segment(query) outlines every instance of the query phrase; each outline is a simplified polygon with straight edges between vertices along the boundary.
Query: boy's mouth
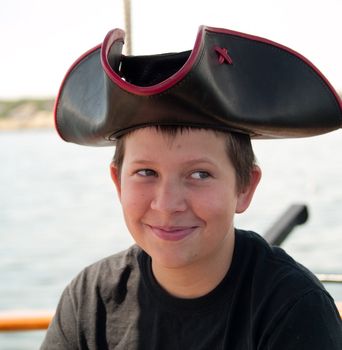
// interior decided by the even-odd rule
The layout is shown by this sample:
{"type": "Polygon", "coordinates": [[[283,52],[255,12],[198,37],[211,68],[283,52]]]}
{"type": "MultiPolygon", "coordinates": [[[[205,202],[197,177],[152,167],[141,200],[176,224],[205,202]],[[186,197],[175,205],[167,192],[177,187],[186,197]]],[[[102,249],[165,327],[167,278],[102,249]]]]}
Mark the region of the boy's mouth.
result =
{"type": "Polygon", "coordinates": [[[192,234],[198,227],[199,226],[157,226],[147,225],[150,229],[158,238],[169,241],[178,241],[192,234]]]}

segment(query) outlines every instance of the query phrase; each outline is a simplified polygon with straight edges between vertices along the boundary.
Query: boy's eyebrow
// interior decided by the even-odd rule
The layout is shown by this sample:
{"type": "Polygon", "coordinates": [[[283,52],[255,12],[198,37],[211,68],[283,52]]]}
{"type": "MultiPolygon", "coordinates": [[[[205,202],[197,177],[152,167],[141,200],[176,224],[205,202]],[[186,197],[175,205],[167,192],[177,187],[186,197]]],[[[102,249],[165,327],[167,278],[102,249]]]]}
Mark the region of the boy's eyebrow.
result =
{"type": "Polygon", "coordinates": [[[190,165],[199,163],[203,163],[216,164],[214,161],[209,158],[205,157],[200,157],[202,158],[197,158],[189,160],[184,162],[185,163],[190,165]]]}
{"type": "MultiPolygon", "coordinates": [[[[193,165],[191,164],[204,163],[216,164],[214,161],[207,157],[199,157],[201,158],[196,158],[182,161],[182,164],[193,165]]],[[[150,164],[159,163],[157,162],[152,160],[144,159],[135,159],[137,160],[132,160],[131,164],[150,164]]]]}

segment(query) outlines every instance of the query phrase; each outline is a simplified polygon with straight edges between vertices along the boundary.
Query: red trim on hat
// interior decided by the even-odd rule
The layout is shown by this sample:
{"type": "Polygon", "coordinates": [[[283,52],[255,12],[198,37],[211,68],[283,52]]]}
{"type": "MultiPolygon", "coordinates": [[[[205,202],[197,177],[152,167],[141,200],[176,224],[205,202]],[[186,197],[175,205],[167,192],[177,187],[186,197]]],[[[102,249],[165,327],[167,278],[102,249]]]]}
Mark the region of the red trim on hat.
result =
{"type": "Polygon", "coordinates": [[[101,54],[101,59],[103,68],[107,75],[116,85],[125,90],[136,95],[146,96],[160,93],[172,87],[186,76],[192,68],[199,55],[199,53],[202,47],[202,38],[205,27],[201,26],[198,32],[194,47],[189,57],[183,66],[174,74],[165,80],[152,86],[143,87],[132,84],[125,81],[113,70],[108,61],[108,54],[111,47],[116,41],[124,41],[124,33],[121,29],[116,29],[108,33],[103,43],[101,54]]]}
{"type": "Polygon", "coordinates": [[[310,61],[304,56],[288,47],[270,40],[260,37],[231,30],[227,29],[218,28],[212,27],[204,27],[209,32],[227,34],[237,36],[248,39],[252,40],[257,41],[271,45],[286,51],[297,57],[303,61],[315,71],[323,80],[327,85],[336,98],[337,102],[342,110],[342,100],[334,88],[329,81],[319,69],[310,61]]]}
{"type": "Polygon", "coordinates": [[[101,44],[89,50],[79,57],[71,66],[68,70],[64,77],[60,87],[56,98],[55,101],[53,109],[54,121],[55,128],[58,134],[62,139],[66,141],[62,136],[60,132],[59,131],[57,123],[57,110],[60,97],[65,84],[68,78],[71,73],[80,62],[81,62],[88,56],[92,53],[101,48],[101,44]]]}

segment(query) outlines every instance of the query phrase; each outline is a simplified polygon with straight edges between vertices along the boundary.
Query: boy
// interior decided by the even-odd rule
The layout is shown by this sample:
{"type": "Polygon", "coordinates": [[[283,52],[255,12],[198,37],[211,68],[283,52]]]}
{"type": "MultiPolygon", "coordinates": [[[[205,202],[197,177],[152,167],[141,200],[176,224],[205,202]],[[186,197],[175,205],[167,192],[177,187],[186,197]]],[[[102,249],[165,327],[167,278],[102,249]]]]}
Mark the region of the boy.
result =
{"type": "Polygon", "coordinates": [[[193,51],[185,53],[136,57],[121,57],[123,34],[119,29],[109,33],[102,46],[87,53],[69,71],[56,103],[56,123],[58,131],[65,140],[88,145],[116,145],[116,152],[110,170],[122,207],[127,226],[137,244],[129,249],[94,264],[79,274],[64,291],[54,319],[47,333],[42,349],[327,349],[342,349],[341,322],[333,300],[314,276],[279,248],[271,247],[256,233],[234,229],[234,214],[247,210],[261,176],[261,172],[255,161],[249,137],[299,137],[320,134],[340,127],[342,112],[340,99],[324,77],[305,59],[292,51],[267,40],[221,29],[201,27],[193,51]]]}

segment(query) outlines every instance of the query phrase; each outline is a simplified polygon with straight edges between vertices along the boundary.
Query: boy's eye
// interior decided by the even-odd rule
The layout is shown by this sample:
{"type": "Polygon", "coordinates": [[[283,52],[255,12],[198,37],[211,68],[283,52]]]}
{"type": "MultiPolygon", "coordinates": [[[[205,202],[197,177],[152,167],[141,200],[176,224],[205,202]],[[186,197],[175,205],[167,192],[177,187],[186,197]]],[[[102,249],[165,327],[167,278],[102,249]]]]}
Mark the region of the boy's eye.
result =
{"type": "Polygon", "coordinates": [[[210,177],[210,174],[206,171],[196,171],[191,174],[191,178],[196,179],[205,179],[210,177]]]}
{"type": "Polygon", "coordinates": [[[156,172],[154,170],[148,169],[141,169],[140,171],[139,169],[136,173],[141,176],[146,177],[152,176],[156,176],[156,172]]]}

